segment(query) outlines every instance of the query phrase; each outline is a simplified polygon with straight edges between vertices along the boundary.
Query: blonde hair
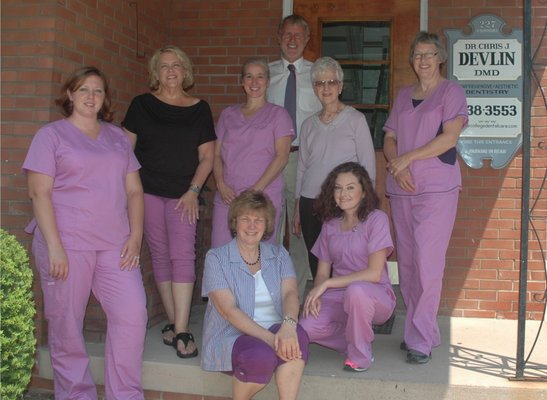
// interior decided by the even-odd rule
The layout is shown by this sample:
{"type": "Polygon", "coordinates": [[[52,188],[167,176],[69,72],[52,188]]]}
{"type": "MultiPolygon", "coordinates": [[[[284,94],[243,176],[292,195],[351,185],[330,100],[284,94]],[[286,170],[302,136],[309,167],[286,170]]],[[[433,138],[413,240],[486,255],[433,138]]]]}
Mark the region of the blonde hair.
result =
{"type": "Polygon", "coordinates": [[[266,221],[266,227],[263,235],[262,240],[266,240],[270,238],[273,233],[275,226],[275,220],[276,210],[268,196],[264,193],[260,191],[246,190],[239,195],[231,202],[228,213],[228,225],[233,238],[236,234],[237,218],[246,212],[250,212],[262,215],[266,221]]]}
{"type": "Polygon", "coordinates": [[[192,67],[192,63],[186,53],[176,46],[172,45],[167,45],[155,51],[148,64],[149,74],[149,87],[153,92],[159,89],[159,79],[157,71],[159,60],[162,54],[170,52],[175,54],[181,63],[185,71],[185,77],[182,84],[184,90],[192,86],[194,82],[192,67]]]}

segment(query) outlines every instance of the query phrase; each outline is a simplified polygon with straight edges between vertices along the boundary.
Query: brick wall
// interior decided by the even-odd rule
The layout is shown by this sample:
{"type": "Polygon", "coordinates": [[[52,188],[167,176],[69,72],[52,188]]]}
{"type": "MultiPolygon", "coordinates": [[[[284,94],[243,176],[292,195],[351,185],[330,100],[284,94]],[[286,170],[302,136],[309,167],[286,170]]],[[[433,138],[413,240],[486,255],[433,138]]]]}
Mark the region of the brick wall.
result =
{"type": "MultiPolygon", "coordinates": [[[[448,255],[440,313],[456,316],[502,318],[516,318],[518,309],[518,292],[520,261],[520,238],[522,155],[520,151],[507,167],[502,169],[492,169],[487,162],[484,168],[476,170],[462,164],[463,182],[464,189],[461,194],[457,219],[448,255]]],[[[508,25],[522,29],[523,21],[522,2],[517,0],[483,1],[461,1],[456,4],[442,0],[429,0],[429,30],[441,33],[443,29],[450,28],[462,29],[476,15],[492,13],[504,19],[508,25]]],[[[539,148],[541,141],[544,146],[547,139],[547,119],[545,103],[537,84],[532,82],[531,159],[531,203],[540,196],[535,208],[532,221],[544,250],[546,244],[547,194],[545,190],[540,194],[539,189],[544,179],[547,166],[547,151],[539,148]]],[[[545,268],[534,232],[529,231],[528,291],[527,317],[540,320],[544,304],[541,300],[545,289],[545,268]]],[[[533,0],[532,4],[533,12],[532,46],[534,51],[542,44],[534,59],[534,72],[539,78],[544,92],[546,87],[545,67],[547,60],[547,43],[541,41],[547,13],[547,4],[543,1],[533,0]]]]}
{"type": "Polygon", "coordinates": [[[272,60],[279,57],[276,34],[282,12],[280,0],[243,0],[236,2],[229,0],[204,1],[198,0],[188,0],[173,3],[172,37],[183,37],[183,48],[188,54],[195,66],[196,82],[193,93],[209,102],[216,120],[222,109],[235,103],[244,101],[244,93],[240,83],[241,64],[249,57],[262,56],[272,60]]]}

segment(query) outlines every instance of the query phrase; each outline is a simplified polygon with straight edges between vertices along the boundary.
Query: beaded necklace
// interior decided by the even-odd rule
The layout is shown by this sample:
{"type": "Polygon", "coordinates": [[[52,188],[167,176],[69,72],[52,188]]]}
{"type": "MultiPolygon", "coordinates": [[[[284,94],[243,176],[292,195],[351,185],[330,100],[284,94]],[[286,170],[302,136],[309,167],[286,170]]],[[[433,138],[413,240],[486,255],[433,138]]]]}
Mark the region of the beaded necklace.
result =
{"type": "Polygon", "coordinates": [[[247,261],[243,256],[240,250],[240,255],[242,259],[247,265],[252,266],[257,265],[260,261],[261,257],[261,253],[260,246],[258,248],[258,256],[256,261],[251,263],[252,262],[247,261]]]}

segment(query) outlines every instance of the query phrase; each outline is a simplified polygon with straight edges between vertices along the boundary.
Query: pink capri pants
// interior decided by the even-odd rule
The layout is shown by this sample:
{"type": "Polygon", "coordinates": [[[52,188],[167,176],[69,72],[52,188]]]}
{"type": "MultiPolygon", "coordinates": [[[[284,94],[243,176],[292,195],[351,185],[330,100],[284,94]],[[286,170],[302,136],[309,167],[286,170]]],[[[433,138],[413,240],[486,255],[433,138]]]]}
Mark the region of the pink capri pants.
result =
{"type": "Polygon", "coordinates": [[[195,279],[195,247],[196,225],[190,224],[186,218],[181,222],[181,210],[174,210],[179,199],[171,199],[153,195],[144,194],[144,236],[151,254],[153,270],[156,282],[163,282],[170,281],[178,283],[193,283],[195,279]]]}

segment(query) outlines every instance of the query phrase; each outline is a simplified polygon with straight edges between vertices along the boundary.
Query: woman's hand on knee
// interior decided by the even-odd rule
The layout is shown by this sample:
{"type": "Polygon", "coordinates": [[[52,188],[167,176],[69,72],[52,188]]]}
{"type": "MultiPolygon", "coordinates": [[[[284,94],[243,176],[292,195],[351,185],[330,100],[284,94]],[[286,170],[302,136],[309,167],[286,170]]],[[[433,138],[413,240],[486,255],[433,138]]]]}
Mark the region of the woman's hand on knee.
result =
{"type": "Polygon", "coordinates": [[[302,353],[299,346],[298,335],[297,336],[296,326],[290,325],[286,323],[282,323],[281,327],[275,335],[275,344],[274,349],[279,357],[285,361],[288,361],[302,358],[302,353]]]}
{"type": "Polygon", "coordinates": [[[303,316],[306,317],[311,314],[314,318],[318,318],[321,306],[321,297],[323,293],[324,293],[326,289],[326,285],[322,284],[315,287],[311,290],[306,298],[303,308],[303,316]]]}

